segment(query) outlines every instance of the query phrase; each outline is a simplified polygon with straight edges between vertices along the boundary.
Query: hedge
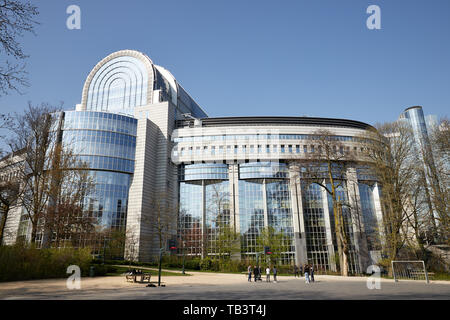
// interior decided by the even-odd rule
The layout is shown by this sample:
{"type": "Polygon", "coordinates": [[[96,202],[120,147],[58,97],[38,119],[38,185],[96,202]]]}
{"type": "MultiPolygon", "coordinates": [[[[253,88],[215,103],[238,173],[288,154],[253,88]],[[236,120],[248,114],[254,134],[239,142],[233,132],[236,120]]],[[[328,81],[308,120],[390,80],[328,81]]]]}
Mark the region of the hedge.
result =
{"type": "Polygon", "coordinates": [[[80,267],[82,276],[88,276],[90,264],[92,259],[89,248],[77,249],[72,248],[50,249],[39,249],[18,245],[12,246],[0,246],[0,282],[9,281],[55,278],[64,278],[68,277],[67,270],[68,266],[72,265],[76,265],[80,267]]]}

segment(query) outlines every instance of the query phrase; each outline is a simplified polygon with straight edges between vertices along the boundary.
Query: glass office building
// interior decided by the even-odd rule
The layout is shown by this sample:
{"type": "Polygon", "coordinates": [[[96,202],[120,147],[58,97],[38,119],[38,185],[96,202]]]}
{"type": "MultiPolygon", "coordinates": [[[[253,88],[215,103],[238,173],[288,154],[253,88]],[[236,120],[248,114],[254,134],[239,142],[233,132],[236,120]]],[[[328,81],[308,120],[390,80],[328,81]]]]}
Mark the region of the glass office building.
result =
{"type": "MultiPolygon", "coordinates": [[[[86,163],[95,183],[95,192],[85,200],[84,207],[97,221],[98,225],[106,229],[127,231],[127,241],[124,247],[124,257],[141,261],[152,260],[159,252],[160,241],[178,240],[179,254],[202,257],[224,256],[224,244],[231,233],[238,235],[234,244],[238,250],[225,258],[254,261],[262,252],[264,246],[269,245],[278,263],[285,265],[311,263],[324,270],[336,270],[336,258],[337,248],[332,201],[324,188],[303,178],[304,164],[320,150],[317,140],[317,129],[326,129],[333,133],[330,139],[340,145],[341,153],[352,153],[355,157],[340,178],[343,183],[338,195],[354,209],[344,212],[346,232],[350,240],[350,272],[362,273],[379,250],[378,227],[381,220],[380,189],[375,178],[363,171],[366,161],[360,151],[361,136],[372,129],[370,125],[352,120],[303,117],[244,117],[210,118],[183,88],[168,70],[153,63],[147,55],[132,50],[123,50],[111,54],[100,61],[87,76],[83,89],[81,102],[75,110],[62,112],[63,121],[60,128],[64,145],[70,146],[79,159],[86,163]],[[156,223],[161,202],[167,208],[162,212],[170,223],[170,231],[163,239],[159,239],[156,223]]],[[[10,228],[18,230],[15,220],[11,217],[10,228]]]]}
{"type": "Polygon", "coordinates": [[[329,139],[339,144],[340,152],[353,154],[352,161],[343,166],[344,172],[334,173],[341,185],[337,190],[337,196],[344,203],[343,212],[345,231],[349,240],[349,271],[354,274],[363,272],[380,255],[379,234],[382,216],[380,200],[380,188],[374,176],[368,170],[367,161],[361,148],[362,136],[372,127],[361,122],[341,119],[282,117],[239,117],[233,118],[203,118],[200,123],[192,119],[179,120],[172,134],[172,162],[178,166],[179,200],[180,209],[178,233],[181,240],[185,240],[186,254],[197,256],[215,255],[207,247],[214,247],[213,240],[217,240],[229,224],[239,236],[240,251],[239,259],[253,263],[263,251],[266,244],[277,254],[276,262],[285,265],[312,263],[320,270],[336,270],[338,248],[335,229],[335,220],[331,195],[323,187],[306,179],[304,170],[309,160],[320,151],[317,129],[326,129],[333,133],[329,139]],[[208,185],[220,185],[219,192],[208,193],[208,185]],[[207,210],[216,201],[222,204],[221,210],[207,210]],[[271,240],[267,240],[268,229],[272,233],[271,240]],[[218,223],[219,217],[223,223],[218,223]]]}

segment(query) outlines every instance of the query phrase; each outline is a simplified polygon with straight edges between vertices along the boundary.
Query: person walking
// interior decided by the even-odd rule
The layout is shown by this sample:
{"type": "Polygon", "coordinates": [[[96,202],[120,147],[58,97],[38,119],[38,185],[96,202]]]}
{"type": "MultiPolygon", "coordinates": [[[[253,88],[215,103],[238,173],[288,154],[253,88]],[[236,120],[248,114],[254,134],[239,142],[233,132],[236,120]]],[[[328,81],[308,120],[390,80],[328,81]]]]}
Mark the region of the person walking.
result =
{"type": "Polygon", "coordinates": [[[270,282],[270,268],[271,267],[267,266],[266,271],[266,282],[270,282]]]}
{"type": "Polygon", "coordinates": [[[309,274],[309,265],[307,264],[304,265],[305,282],[306,283],[310,283],[309,274]]]}
{"type": "Polygon", "coordinates": [[[273,274],[274,282],[277,283],[277,268],[275,265],[273,268],[273,274]]]}
{"type": "Polygon", "coordinates": [[[256,284],[258,277],[258,269],[256,265],[255,264],[253,272],[254,274],[254,281],[256,284]]]}
{"type": "Polygon", "coordinates": [[[252,274],[252,269],[250,264],[248,267],[248,282],[251,282],[252,274]]]}
{"type": "Polygon", "coordinates": [[[298,269],[297,265],[294,265],[294,278],[296,278],[298,274],[298,269]]]}
{"type": "Polygon", "coordinates": [[[310,268],[310,272],[311,282],[314,282],[314,264],[312,264],[310,268]]]}
{"type": "Polygon", "coordinates": [[[262,269],[260,265],[258,267],[258,278],[262,283],[262,269]]]}
{"type": "Polygon", "coordinates": [[[299,275],[303,275],[303,267],[300,263],[299,271],[299,275]]]}

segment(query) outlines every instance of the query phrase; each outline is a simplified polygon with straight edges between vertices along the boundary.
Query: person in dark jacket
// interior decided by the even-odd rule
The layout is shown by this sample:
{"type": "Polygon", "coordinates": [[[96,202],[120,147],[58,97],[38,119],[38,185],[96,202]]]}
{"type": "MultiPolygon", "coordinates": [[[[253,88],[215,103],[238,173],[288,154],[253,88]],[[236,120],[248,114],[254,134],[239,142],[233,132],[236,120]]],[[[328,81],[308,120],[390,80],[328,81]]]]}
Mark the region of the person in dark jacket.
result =
{"type": "Polygon", "coordinates": [[[254,274],[254,282],[257,282],[258,278],[258,270],[259,270],[257,266],[255,264],[253,272],[254,274]]]}
{"type": "Polygon", "coordinates": [[[252,269],[250,264],[248,267],[248,282],[251,282],[252,273],[252,269]]]}
{"type": "Polygon", "coordinates": [[[276,284],[277,280],[277,268],[275,265],[273,268],[273,275],[274,281],[276,284]]]}
{"type": "Polygon", "coordinates": [[[298,275],[298,269],[297,265],[294,265],[294,277],[295,279],[298,275]]]}
{"type": "Polygon", "coordinates": [[[306,283],[310,283],[309,274],[310,271],[309,266],[310,265],[306,264],[304,266],[305,282],[306,283]]]}
{"type": "Polygon", "coordinates": [[[312,264],[310,268],[310,274],[311,282],[314,282],[314,264],[312,264]]]}

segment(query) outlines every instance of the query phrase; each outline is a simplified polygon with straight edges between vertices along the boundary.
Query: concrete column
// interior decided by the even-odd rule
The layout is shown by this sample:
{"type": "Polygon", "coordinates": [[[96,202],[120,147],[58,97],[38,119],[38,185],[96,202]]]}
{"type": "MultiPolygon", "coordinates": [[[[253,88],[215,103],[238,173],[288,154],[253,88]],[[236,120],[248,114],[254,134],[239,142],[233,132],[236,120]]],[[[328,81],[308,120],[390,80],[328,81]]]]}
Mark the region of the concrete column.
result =
{"type": "Polygon", "coordinates": [[[380,240],[382,246],[383,248],[385,244],[384,241],[385,237],[384,236],[384,232],[383,225],[384,227],[383,219],[383,215],[381,199],[381,192],[380,187],[377,182],[375,185],[373,189],[373,196],[375,211],[377,222],[380,240]]]}
{"type": "Polygon", "coordinates": [[[266,228],[269,226],[268,217],[267,197],[266,186],[266,179],[264,179],[263,182],[263,196],[264,214],[264,227],[266,228]]]}
{"type": "Polygon", "coordinates": [[[333,223],[335,222],[330,220],[330,216],[328,200],[328,195],[327,191],[323,188],[321,188],[322,196],[322,202],[324,215],[324,219],[326,231],[327,244],[328,250],[329,260],[330,266],[332,271],[337,271],[336,264],[334,260],[335,254],[332,235],[331,224],[331,223],[335,224],[333,223]]]}
{"type": "Polygon", "coordinates": [[[201,222],[202,230],[202,258],[205,258],[207,255],[207,249],[208,243],[207,239],[206,220],[206,193],[206,189],[205,182],[206,181],[202,180],[202,218],[201,222]]]}
{"type": "Polygon", "coordinates": [[[229,175],[229,181],[230,203],[230,207],[231,223],[233,227],[235,232],[240,232],[239,206],[238,203],[239,203],[238,172],[238,164],[230,164],[228,169],[229,175]]]}
{"type": "MultiPolygon", "coordinates": [[[[20,222],[21,217],[24,209],[22,206],[16,206],[11,208],[8,214],[5,224],[3,236],[3,239],[0,240],[3,245],[11,245],[15,244],[17,239],[20,222]]],[[[27,228],[31,231],[31,228],[27,228]]]]}
{"type": "Polygon", "coordinates": [[[291,203],[292,213],[294,232],[295,254],[295,261],[298,266],[307,263],[306,236],[304,226],[303,206],[302,199],[302,192],[301,183],[299,175],[300,169],[298,165],[294,164],[289,164],[289,180],[291,203]]]}
{"type": "MultiPolygon", "coordinates": [[[[239,204],[239,164],[229,164],[229,176],[230,198],[230,207],[231,223],[233,227],[235,232],[240,235],[240,227],[239,204]]],[[[234,260],[241,260],[241,253],[237,253],[231,257],[234,260]]],[[[239,235],[237,245],[241,246],[240,239],[239,235]]]]}
{"type": "Polygon", "coordinates": [[[135,168],[129,192],[126,229],[127,235],[125,246],[125,258],[134,260],[145,261],[150,260],[153,255],[158,254],[153,250],[152,239],[151,225],[152,219],[150,209],[151,199],[154,192],[153,184],[146,181],[154,181],[154,170],[150,167],[156,161],[152,146],[156,144],[154,131],[157,129],[149,120],[142,118],[138,120],[135,159],[135,168]]]}

